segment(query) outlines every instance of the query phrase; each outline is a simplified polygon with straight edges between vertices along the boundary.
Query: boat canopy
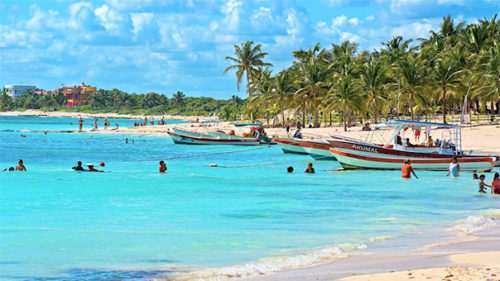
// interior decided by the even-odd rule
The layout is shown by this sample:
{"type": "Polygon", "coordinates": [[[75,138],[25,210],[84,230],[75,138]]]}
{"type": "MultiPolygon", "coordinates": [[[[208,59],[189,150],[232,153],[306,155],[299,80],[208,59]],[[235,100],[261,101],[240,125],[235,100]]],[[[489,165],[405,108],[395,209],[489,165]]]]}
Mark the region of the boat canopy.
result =
{"type": "Polygon", "coordinates": [[[462,126],[460,125],[454,124],[450,124],[431,122],[418,121],[408,120],[400,120],[392,119],[387,122],[394,124],[395,125],[401,125],[420,126],[435,126],[449,128],[459,128],[462,126]]]}

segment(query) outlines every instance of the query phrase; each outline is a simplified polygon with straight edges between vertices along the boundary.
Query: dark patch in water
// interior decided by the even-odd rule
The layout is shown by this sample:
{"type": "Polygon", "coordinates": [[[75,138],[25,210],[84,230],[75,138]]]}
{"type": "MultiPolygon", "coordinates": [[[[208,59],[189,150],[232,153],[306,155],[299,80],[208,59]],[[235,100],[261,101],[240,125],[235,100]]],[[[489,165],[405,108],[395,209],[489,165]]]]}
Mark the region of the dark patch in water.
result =
{"type": "Polygon", "coordinates": [[[0,261],[0,265],[15,265],[20,264],[20,262],[10,261],[0,261]]]}
{"type": "Polygon", "coordinates": [[[23,276],[4,276],[0,275],[0,278],[4,278],[12,280],[25,280],[48,281],[58,280],[75,281],[79,280],[98,281],[118,280],[139,281],[151,280],[172,272],[171,270],[115,270],[95,269],[75,268],[62,272],[61,276],[45,277],[23,276]]]}

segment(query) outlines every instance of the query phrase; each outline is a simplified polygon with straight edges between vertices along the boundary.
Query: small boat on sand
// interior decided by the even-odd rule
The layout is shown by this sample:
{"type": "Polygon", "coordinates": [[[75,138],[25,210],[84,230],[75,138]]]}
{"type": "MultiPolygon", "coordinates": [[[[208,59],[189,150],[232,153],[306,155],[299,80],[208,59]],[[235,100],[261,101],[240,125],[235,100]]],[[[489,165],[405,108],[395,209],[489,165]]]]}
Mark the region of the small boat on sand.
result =
{"type": "Polygon", "coordinates": [[[237,127],[252,126],[260,126],[263,124],[259,122],[254,122],[252,123],[234,123],[233,125],[237,127]]]}
{"type": "Polygon", "coordinates": [[[246,146],[253,145],[259,145],[261,144],[260,140],[253,138],[226,139],[219,139],[210,137],[200,137],[185,135],[180,134],[172,132],[168,132],[169,135],[176,144],[182,144],[205,145],[248,145],[246,146]]]}

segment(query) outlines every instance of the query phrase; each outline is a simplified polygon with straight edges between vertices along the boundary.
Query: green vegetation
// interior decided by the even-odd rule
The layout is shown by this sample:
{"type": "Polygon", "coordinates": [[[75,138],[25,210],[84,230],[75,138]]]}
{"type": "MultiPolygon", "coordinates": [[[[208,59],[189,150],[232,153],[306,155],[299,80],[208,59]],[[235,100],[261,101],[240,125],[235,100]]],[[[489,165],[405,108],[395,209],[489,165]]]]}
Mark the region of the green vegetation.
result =
{"type": "Polygon", "coordinates": [[[215,112],[220,113],[220,117],[225,120],[236,120],[237,115],[245,113],[247,101],[235,96],[227,100],[217,100],[213,98],[205,97],[186,97],[183,93],[179,91],[173,95],[170,99],[166,96],[155,93],[141,94],[129,94],[118,89],[108,90],[99,89],[98,93],[92,95],[85,101],[83,105],[65,108],[66,100],[63,94],[47,95],[42,95],[28,92],[14,100],[5,93],[1,93],[0,98],[0,111],[35,109],[46,111],[70,111],[96,113],[108,112],[124,114],[137,114],[156,115],[164,113],[175,115],[194,116],[207,116],[215,112]]]}
{"type": "Polygon", "coordinates": [[[338,115],[346,130],[350,118],[370,118],[377,123],[382,115],[386,118],[405,116],[412,119],[419,118],[427,119],[429,114],[442,113],[442,121],[446,123],[448,113],[468,113],[472,120],[471,112],[486,113],[488,107],[492,120],[500,107],[500,22],[495,15],[491,20],[483,19],[467,26],[462,22],[456,24],[450,16],[444,17],[439,31],[430,31],[429,39],[405,40],[400,35],[384,43],[381,50],[372,52],[364,51],[359,52],[357,44],[347,41],[340,44],[332,44],[331,49],[322,49],[319,44],[306,50],[299,50],[292,53],[295,59],[292,65],[273,76],[272,71],[263,60],[268,53],[261,52],[261,45],[252,46],[253,42],[249,41],[235,46],[235,57],[225,57],[235,64],[227,68],[224,73],[235,68],[238,88],[244,72],[246,73],[248,98],[247,116],[269,119],[269,115],[280,116],[280,122],[285,119],[285,111],[295,112],[294,117],[301,116],[303,124],[307,115],[313,116],[314,125],[319,126],[321,121],[332,120],[332,114],[338,115]],[[463,107],[464,99],[467,106],[463,107]]]}

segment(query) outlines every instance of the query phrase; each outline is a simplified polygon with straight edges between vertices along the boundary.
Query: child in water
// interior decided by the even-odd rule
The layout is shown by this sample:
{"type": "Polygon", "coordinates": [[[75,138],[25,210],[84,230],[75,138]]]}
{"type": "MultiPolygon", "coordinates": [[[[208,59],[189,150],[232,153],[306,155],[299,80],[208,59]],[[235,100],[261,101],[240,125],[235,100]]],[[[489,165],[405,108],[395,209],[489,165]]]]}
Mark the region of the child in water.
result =
{"type": "Polygon", "coordinates": [[[481,176],[480,174],[479,181],[479,190],[478,192],[482,193],[486,193],[486,186],[491,188],[491,185],[489,185],[484,182],[485,176],[483,173],[481,176]]]}

